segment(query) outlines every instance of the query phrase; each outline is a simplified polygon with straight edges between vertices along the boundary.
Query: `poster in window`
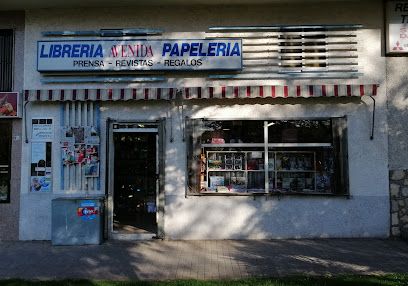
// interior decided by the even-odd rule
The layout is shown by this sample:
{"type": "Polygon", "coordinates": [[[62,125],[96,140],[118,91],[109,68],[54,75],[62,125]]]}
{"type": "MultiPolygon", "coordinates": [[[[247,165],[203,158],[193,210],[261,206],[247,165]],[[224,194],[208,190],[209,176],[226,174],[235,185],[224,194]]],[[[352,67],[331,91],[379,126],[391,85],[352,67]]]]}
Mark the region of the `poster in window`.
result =
{"type": "Polygon", "coordinates": [[[30,192],[47,192],[51,191],[51,183],[52,181],[51,176],[52,172],[51,159],[51,152],[52,142],[35,142],[35,141],[31,143],[31,161],[30,192]]]}
{"type": "Polygon", "coordinates": [[[85,144],[88,145],[96,145],[100,144],[100,138],[98,135],[98,133],[95,127],[85,127],[85,144]]]}
{"type": "Polygon", "coordinates": [[[244,189],[246,185],[246,177],[242,176],[241,177],[238,173],[237,176],[232,176],[231,179],[231,185],[234,190],[237,190],[244,189]]]}
{"type": "Polygon", "coordinates": [[[80,127],[66,126],[61,128],[60,132],[61,154],[63,166],[78,165],[83,168],[83,173],[85,177],[99,177],[99,148],[100,140],[96,128],[92,126],[80,127]]]}
{"type": "Polygon", "coordinates": [[[60,132],[61,140],[60,140],[62,146],[67,147],[71,145],[74,145],[75,141],[75,139],[73,135],[73,131],[71,127],[61,127],[60,132]]]}
{"type": "Polygon", "coordinates": [[[33,192],[50,192],[51,188],[51,179],[50,175],[46,175],[48,176],[39,176],[31,177],[31,182],[30,191],[33,192]]]}
{"type": "Polygon", "coordinates": [[[32,152],[31,153],[31,163],[34,164],[43,164],[45,169],[46,151],[46,142],[32,142],[31,147],[32,152]]]}
{"type": "Polygon", "coordinates": [[[52,141],[53,139],[53,128],[52,119],[47,119],[43,118],[45,119],[32,119],[32,140],[37,141],[52,141]]]}
{"type": "Polygon", "coordinates": [[[66,126],[61,128],[60,134],[61,138],[61,143],[62,145],[83,144],[85,143],[85,131],[84,127],[66,127],[66,126]]]}
{"type": "Polygon", "coordinates": [[[210,188],[213,189],[217,187],[218,186],[224,186],[224,177],[222,176],[210,176],[210,188]]]}
{"type": "Polygon", "coordinates": [[[85,176],[88,177],[99,177],[99,145],[87,145],[86,149],[85,170],[85,176]]]}
{"type": "Polygon", "coordinates": [[[90,162],[86,164],[84,169],[85,175],[85,177],[99,177],[99,163],[97,162],[90,162]]]}
{"type": "Polygon", "coordinates": [[[62,161],[64,166],[68,166],[74,164],[75,162],[75,157],[73,148],[69,148],[69,146],[63,146],[61,149],[62,161]]]}
{"type": "Polygon", "coordinates": [[[76,144],[84,144],[85,142],[85,136],[84,127],[72,127],[72,131],[75,143],[76,144]]]}
{"type": "Polygon", "coordinates": [[[60,130],[60,136],[61,152],[61,156],[62,162],[64,166],[68,166],[71,165],[75,163],[75,154],[74,149],[75,139],[73,135],[73,131],[71,127],[61,127],[60,130]]]}
{"type": "Polygon", "coordinates": [[[75,163],[77,164],[81,164],[85,163],[85,145],[81,144],[76,144],[75,147],[75,153],[74,151],[75,159],[75,163]]]}
{"type": "Polygon", "coordinates": [[[19,93],[17,92],[0,92],[0,118],[12,118],[17,117],[19,116],[18,112],[19,102],[19,93]]]}

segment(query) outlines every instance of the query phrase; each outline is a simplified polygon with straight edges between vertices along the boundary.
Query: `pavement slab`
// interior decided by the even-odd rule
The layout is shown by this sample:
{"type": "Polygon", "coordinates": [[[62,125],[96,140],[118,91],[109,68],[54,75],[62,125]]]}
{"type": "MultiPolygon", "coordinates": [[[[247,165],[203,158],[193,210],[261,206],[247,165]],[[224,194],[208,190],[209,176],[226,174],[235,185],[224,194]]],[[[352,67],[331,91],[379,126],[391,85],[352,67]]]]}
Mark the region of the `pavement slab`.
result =
{"type": "Polygon", "coordinates": [[[47,280],[52,279],[66,279],[129,280],[213,279],[238,279],[248,277],[275,277],[304,274],[311,275],[332,275],[349,274],[372,275],[394,273],[408,273],[408,242],[398,240],[366,239],[312,239],[310,240],[224,240],[178,241],[159,240],[147,241],[109,241],[99,245],[75,246],[52,246],[50,241],[0,241],[0,279],[14,278],[47,280]]]}

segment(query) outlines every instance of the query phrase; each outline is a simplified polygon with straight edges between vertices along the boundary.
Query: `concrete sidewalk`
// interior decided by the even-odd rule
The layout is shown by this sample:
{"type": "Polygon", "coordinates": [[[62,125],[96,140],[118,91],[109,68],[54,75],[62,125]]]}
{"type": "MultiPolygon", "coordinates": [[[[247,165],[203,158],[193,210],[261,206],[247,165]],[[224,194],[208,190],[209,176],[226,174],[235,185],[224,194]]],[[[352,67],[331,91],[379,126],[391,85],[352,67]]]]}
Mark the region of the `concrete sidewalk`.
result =
{"type": "Polygon", "coordinates": [[[297,274],[323,275],[328,274],[379,274],[395,272],[408,272],[408,243],[401,241],[370,239],[324,239],[320,240],[260,240],[237,241],[228,240],[216,241],[155,241],[133,242],[107,242],[99,246],[52,246],[50,242],[0,242],[0,279],[9,278],[42,279],[84,278],[103,280],[144,279],[150,280],[177,279],[233,279],[258,276],[281,276],[297,274]]]}

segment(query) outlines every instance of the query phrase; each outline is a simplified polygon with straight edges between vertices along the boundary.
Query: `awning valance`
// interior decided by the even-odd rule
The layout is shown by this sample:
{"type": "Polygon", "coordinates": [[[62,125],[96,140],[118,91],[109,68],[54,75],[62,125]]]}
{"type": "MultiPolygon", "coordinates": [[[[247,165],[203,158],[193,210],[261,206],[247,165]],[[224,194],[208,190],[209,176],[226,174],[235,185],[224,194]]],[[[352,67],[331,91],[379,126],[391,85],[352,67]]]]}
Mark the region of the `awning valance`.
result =
{"type": "Polygon", "coordinates": [[[290,98],[331,97],[350,97],[373,96],[377,95],[378,84],[373,84],[355,85],[279,85],[257,86],[234,86],[200,87],[166,88],[137,88],[115,89],[60,89],[38,90],[25,90],[25,101],[118,101],[141,100],[170,100],[178,98],[187,99],[232,99],[237,98],[241,99],[246,98],[290,98]]]}
{"type": "Polygon", "coordinates": [[[60,89],[38,90],[25,90],[25,101],[117,101],[140,100],[169,100],[175,98],[177,89],[175,88],[128,88],[124,89],[60,89]]]}

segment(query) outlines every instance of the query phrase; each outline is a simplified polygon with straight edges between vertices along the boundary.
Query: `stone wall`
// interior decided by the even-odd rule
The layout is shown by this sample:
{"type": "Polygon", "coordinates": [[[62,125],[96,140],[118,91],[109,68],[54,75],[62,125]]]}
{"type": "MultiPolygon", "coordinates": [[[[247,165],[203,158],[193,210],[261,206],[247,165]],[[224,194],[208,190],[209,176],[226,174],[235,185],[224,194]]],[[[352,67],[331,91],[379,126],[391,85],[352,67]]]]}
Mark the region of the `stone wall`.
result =
{"type": "MultiPolygon", "coordinates": [[[[19,232],[19,213],[20,207],[21,157],[22,119],[12,119],[12,140],[11,161],[10,202],[0,204],[0,240],[18,240],[19,232]]],[[[13,91],[22,93],[23,87],[24,59],[24,23],[25,17],[24,12],[20,12],[0,11],[0,29],[13,29],[15,32],[14,37],[15,43],[13,67],[13,91]]]]}
{"type": "Polygon", "coordinates": [[[408,238],[408,170],[394,170],[390,172],[390,189],[391,211],[391,236],[408,238]]]}

